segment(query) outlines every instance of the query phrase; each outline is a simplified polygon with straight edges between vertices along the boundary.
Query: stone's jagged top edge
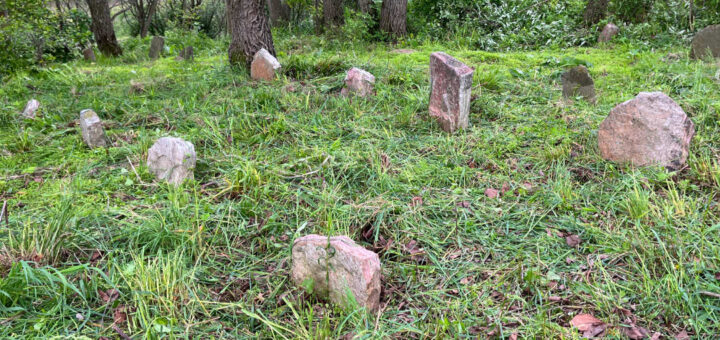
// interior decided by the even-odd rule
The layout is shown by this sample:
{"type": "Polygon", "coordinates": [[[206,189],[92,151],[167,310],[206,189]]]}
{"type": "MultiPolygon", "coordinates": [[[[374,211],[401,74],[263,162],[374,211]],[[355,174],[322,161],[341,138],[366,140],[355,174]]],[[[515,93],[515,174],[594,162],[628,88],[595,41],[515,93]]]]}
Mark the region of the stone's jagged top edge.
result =
{"type": "Polygon", "coordinates": [[[307,241],[308,242],[318,241],[323,242],[328,242],[328,238],[331,244],[334,242],[340,242],[349,247],[355,248],[360,251],[365,258],[372,257],[379,257],[376,253],[366,249],[352,240],[352,239],[347,236],[343,235],[335,236],[329,236],[331,237],[315,234],[310,234],[295,239],[293,243],[293,247],[299,243],[307,241]]]}
{"type": "Polygon", "coordinates": [[[475,71],[466,64],[454,57],[446,53],[441,51],[437,51],[430,54],[431,61],[434,58],[439,60],[450,67],[454,69],[459,74],[457,75],[463,76],[469,74],[471,74],[475,71]]]}

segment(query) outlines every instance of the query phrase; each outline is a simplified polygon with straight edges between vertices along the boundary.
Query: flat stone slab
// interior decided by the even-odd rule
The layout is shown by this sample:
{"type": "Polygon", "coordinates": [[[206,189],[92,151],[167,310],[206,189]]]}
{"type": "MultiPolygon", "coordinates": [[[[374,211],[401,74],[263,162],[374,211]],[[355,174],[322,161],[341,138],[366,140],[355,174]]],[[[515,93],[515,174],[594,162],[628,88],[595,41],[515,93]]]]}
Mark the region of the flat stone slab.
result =
{"type": "Polygon", "coordinates": [[[25,107],[22,113],[22,116],[27,119],[35,119],[36,117],[37,111],[38,111],[40,107],[40,103],[37,99],[32,99],[27,102],[25,107]]]}
{"type": "Polygon", "coordinates": [[[720,24],[709,26],[698,32],[692,40],[691,51],[691,58],[696,59],[701,59],[710,55],[713,58],[720,58],[720,24]]]}
{"type": "Polygon", "coordinates": [[[641,92],[635,98],[620,104],[611,110],[610,114],[600,125],[598,133],[598,144],[600,152],[603,158],[612,161],[627,163],[637,166],[661,165],[671,170],[679,170],[685,163],[689,153],[690,142],[695,132],[693,123],[678,104],[662,92],[641,92]]]}
{"type": "Polygon", "coordinates": [[[159,36],[154,36],[151,41],[151,47],[150,45],[149,55],[150,59],[155,59],[159,58],[164,48],[164,38],[159,36]]]}
{"type": "Polygon", "coordinates": [[[159,139],[148,151],[147,165],[149,169],[158,179],[167,181],[177,186],[181,184],[184,180],[194,178],[194,170],[197,158],[193,144],[180,138],[170,137],[164,137],[159,139]]]}
{"type": "Polygon", "coordinates": [[[262,48],[255,55],[251,64],[251,78],[255,80],[273,81],[275,78],[281,67],[281,65],[277,59],[269,53],[266,49],[262,48]]]}
{"type": "Polygon", "coordinates": [[[604,27],[601,33],[598,38],[598,43],[600,43],[609,42],[613,37],[619,33],[619,27],[614,24],[610,23],[609,23],[604,26],[604,27]]]}
{"type": "Polygon", "coordinates": [[[469,124],[469,113],[471,94],[472,81],[474,71],[468,66],[444,52],[433,52],[430,57],[430,86],[431,88],[429,110],[431,116],[436,117],[443,130],[449,132],[453,132],[459,128],[466,128],[469,124]]]}
{"type": "Polygon", "coordinates": [[[329,297],[331,301],[345,307],[350,307],[353,299],[361,306],[371,311],[378,310],[381,290],[381,265],[377,254],[362,247],[346,236],[329,237],[317,235],[308,235],[295,240],[292,249],[292,279],[297,286],[307,289],[312,286],[312,292],[322,297],[329,297]]]}
{"type": "Polygon", "coordinates": [[[354,67],[347,71],[344,81],[346,86],[341,91],[341,95],[347,96],[352,93],[362,97],[366,97],[374,95],[374,89],[375,77],[367,71],[354,67]]]}
{"type": "Polygon", "coordinates": [[[107,139],[102,124],[102,122],[95,111],[87,109],[80,112],[80,124],[82,137],[84,141],[90,148],[105,147],[107,146],[107,139]]]}
{"type": "Polygon", "coordinates": [[[594,104],[596,100],[596,94],[593,81],[587,68],[583,64],[570,69],[562,75],[563,95],[566,98],[573,98],[579,95],[594,104]]]}

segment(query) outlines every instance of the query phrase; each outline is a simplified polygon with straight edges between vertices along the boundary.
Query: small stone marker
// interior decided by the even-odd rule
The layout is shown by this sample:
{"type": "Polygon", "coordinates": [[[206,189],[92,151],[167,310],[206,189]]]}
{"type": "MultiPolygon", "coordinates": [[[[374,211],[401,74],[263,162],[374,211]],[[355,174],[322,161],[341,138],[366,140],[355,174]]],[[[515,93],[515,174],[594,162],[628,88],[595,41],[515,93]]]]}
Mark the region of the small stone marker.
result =
{"type": "Polygon", "coordinates": [[[167,181],[175,185],[179,185],[185,180],[194,176],[193,172],[196,162],[196,155],[193,144],[182,139],[173,137],[164,137],[157,140],[156,142],[148,151],[147,165],[149,169],[158,179],[167,181]]]}
{"type": "Polygon", "coordinates": [[[662,92],[642,92],[634,98],[616,106],[601,124],[598,133],[599,150],[604,159],[619,162],[629,162],[636,166],[660,165],[672,170],[678,170],[684,165],[688,156],[690,142],[695,132],[693,123],[678,104],[662,92]]]}
{"type": "Polygon", "coordinates": [[[150,59],[156,59],[161,55],[162,51],[164,48],[164,38],[159,36],[154,36],[152,39],[149,54],[150,59]]]}
{"type": "Polygon", "coordinates": [[[107,144],[105,133],[101,121],[96,113],[93,110],[87,109],[80,112],[80,124],[82,137],[85,142],[90,148],[105,147],[107,144]]]}
{"type": "Polygon", "coordinates": [[[27,103],[22,113],[23,117],[27,119],[34,119],[36,118],[36,114],[40,107],[40,102],[35,99],[30,99],[27,103]]]}
{"type": "Polygon", "coordinates": [[[609,23],[604,26],[604,27],[599,37],[598,38],[598,43],[600,43],[609,42],[613,37],[619,33],[619,27],[613,24],[614,23],[609,23]]]}
{"type": "Polygon", "coordinates": [[[578,95],[582,96],[591,103],[595,103],[596,99],[596,95],[594,87],[594,82],[587,68],[583,65],[579,65],[569,70],[562,75],[563,95],[566,98],[572,98],[578,95]]]}
{"type": "Polygon", "coordinates": [[[470,99],[473,75],[474,71],[468,66],[449,55],[443,52],[433,52],[430,57],[430,84],[431,88],[429,109],[430,115],[437,118],[444,131],[453,132],[459,128],[466,128],[469,123],[469,117],[470,99]]]}
{"type": "Polygon", "coordinates": [[[176,58],[177,61],[187,60],[188,61],[193,61],[194,59],[194,50],[192,46],[188,46],[180,51],[179,55],[176,58]]]}
{"type": "Polygon", "coordinates": [[[266,49],[263,48],[256,52],[256,53],[251,64],[251,75],[252,79],[257,80],[273,81],[275,78],[277,73],[281,67],[281,65],[276,58],[269,53],[266,49]]]}
{"type": "Polygon", "coordinates": [[[88,47],[82,51],[83,55],[85,61],[92,62],[96,62],[96,55],[95,57],[94,51],[92,47],[88,47]]]}
{"type": "Polygon", "coordinates": [[[346,86],[341,91],[342,96],[347,96],[353,93],[362,97],[366,97],[374,95],[374,89],[375,77],[367,71],[354,67],[347,71],[344,81],[346,86]]]}
{"type": "Polygon", "coordinates": [[[295,240],[292,249],[292,278],[296,285],[307,289],[310,285],[313,291],[321,296],[329,297],[332,302],[348,307],[350,294],[361,307],[365,307],[370,311],[376,310],[379,306],[379,299],[381,291],[381,271],[379,258],[377,254],[358,245],[348,237],[344,236],[327,237],[318,235],[308,235],[295,240]]]}
{"type": "Polygon", "coordinates": [[[696,59],[700,59],[710,55],[714,58],[720,58],[720,24],[709,26],[698,32],[692,40],[691,58],[696,59]]]}

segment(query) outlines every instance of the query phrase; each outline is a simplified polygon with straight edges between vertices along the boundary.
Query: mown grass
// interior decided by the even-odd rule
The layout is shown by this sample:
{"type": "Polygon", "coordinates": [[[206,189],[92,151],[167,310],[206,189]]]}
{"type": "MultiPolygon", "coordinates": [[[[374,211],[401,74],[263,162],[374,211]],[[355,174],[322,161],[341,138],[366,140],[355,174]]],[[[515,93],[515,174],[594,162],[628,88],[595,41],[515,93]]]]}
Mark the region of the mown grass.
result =
{"type": "Polygon", "coordinates": [[[720,333],[720,254],[720,217],[716,194],[720,181],[719,146],[720,82],[716,63],[691,61],[682,43],[659,50],[634,44],[511,53],[493,53],[452,48],[429,42],[407,43],[413,54],[399,54],[383,44],[350,44],[282,33],[274,36],[286,74],[274,84],[256,82],[227,64],[222,42],[205,42],[193,63],[173,61],[173,54],[153,62],[145,57],[147,45],[135,41],[123,59],[53,65],[42,71],[14,76],[0,88],[0,191],[9,208],[9,225],[0,228],[0,338],[66,336],[162,338],[335,338],[351,335],[361,338],[498,337],[545,338],[580,337],[567,323],[575,314],[590,313],[613,326],[606,333],[621,338],[631,323],[670,338],[684,330],[703,339],[720,333]],[[636,169],[602,160],[597,149],[596,129],[612,107],[642,91],[663,91],[679,103],[697,127],[687,168],[672,174],[661,168],[636,169]],[[310,233],[346,234],[379,254],[383,265],[382,309],[376,314],[342,310],[304,294],[289,281],[291,240],[310,233]],[[451,135],[442,132],[428,115],[428,53],[438,50],[449,52],[476,69],[469,129],[451,135]],[[144,164],[147,150],[159,136],[178,136],[194,142],[199,158],[194,180],[177,189],[155,181],[144,164]],[[566,63],[588,62],[600,97],[596,105],[561,100],[559,77],[566,63]],[[106,150],[85,148],[74,120],[84,108],[92,108],[103,118],[112,146],[106,150]],[[346,68],[361,67],[377,76],[377,96],[369,100],[338,96],[346,68]],[[42,102],[41,118],[31,121],[19,118],[24,103],[33,96],[42,102]],[[493,200],[483,193],[490,187],[504,192],[493,200]],[[143,83],[145,92],[131,92],[130,81],[143,83]],[[567,245],[566,235],[582,239],[577,248],[567,245]]]}

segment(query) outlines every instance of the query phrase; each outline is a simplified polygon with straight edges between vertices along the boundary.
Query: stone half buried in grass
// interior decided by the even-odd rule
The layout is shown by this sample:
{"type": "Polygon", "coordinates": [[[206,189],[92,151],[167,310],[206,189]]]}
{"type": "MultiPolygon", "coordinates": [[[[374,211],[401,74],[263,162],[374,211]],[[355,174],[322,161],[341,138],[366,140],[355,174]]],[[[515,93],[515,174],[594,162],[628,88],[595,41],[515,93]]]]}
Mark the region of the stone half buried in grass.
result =
{"type": "Polygon", "coordinates": [[[167,181],[177,186],[187,179],[192,179],[194,175],[193,173],[197,159],[193,144],[182,139],[173,137],[163,137],[158,140],[148,151],[147,165],[149,169],[158,179],[167,181]]]}
{"type": "Polygon", "coordinates": [[[164,38],[160,36],[154,36],[151,41],[151,44],[149,52],[149,58],[154,60],[160,57],[164,48],[164,38]]]}
{"type": "Polygon", "coordinates": [[[608,117],[601,123],[598,133],[598,145],[602,157],[608,160],[619,162],[630,163],[636,166],[643,166],[660,165],[672,170],[679,170],[685,163],[689,153],[690,142],[695,132],[693,123],[678,104],[662,92],[642,92],[633,99],[620,104],[612,109],[608,117]]]}
{"type": "Polygon", "coordinates": [[[342,96],[347,96],[351,94],[355,94],[362,97],[366,97],[374,95],[374,89],[375,77],[370,73],[364,70],[354,67],[347,71],[344,81],[346,86],[341,91],[342,96]]]}
{"type": "Polygon", "coordinates": [[[89,109],[87,109],[80,112],[80,124],[82,137],[85,143],[91,148],[103,147],[107,146],[106,136],[101,121],[96,112],[89,109]]]}
{"type": "Polygon", "coordinates": [[[22,116],[27,119],[35,119],[36,117],[37,111],[38,111],[40,107],[40,103],[37,99],[32,99],[27,102],[27,103],[22,113],[22,116]]]}
{"type": "Polygon", "coordinates": [[[378,310],[381,287],[381,267],[379,258],[377,254],[362,247],[346,236],[329,237],[317,235],[308,235],[295,240],[292,249],[292,279],[296,285],[322,297],[328,297],[333,302],[347,308],[352,308],[356,302],[359,307],[364,307],[369,311],[378,310]]]}
{"type": "Polygon", "coordinates": [[[572,98],[578,95],[581,96],[591,103],[595,103],[596,99],[596,94],[593,81],[587,68],[583,64],[570,69],[562,75],[563,95],[566,98],[572,98]]]}
{"type": "Polygon", "coordinates": [[[447,132],[453,132],[459,128],[466,128],[469,124],[469,114],[471,94],[471,90],[474,71],[468,66],[444,52],[433,52],[430,57],[430,82],[431,88],[429,110],[431,116],[436,117],[443,130],[447,132]]]}
{"type": "Polygon", "coordinates": [[[713,58],[720,58],[720,24],[709,26],[698,32],[692,40],[691,51],[691,58],[696,59],[701,59],[709,56],[713,58]]]}
{"type": "Polygon", "coordinates": [[[276,77],[278,71],[279,72],[281,65],[277,59],[265,49],[263,48],[256,52],[256,53],[251,64],[251,75],[252,79],[257,80],[273,81],[276,77]]]}

